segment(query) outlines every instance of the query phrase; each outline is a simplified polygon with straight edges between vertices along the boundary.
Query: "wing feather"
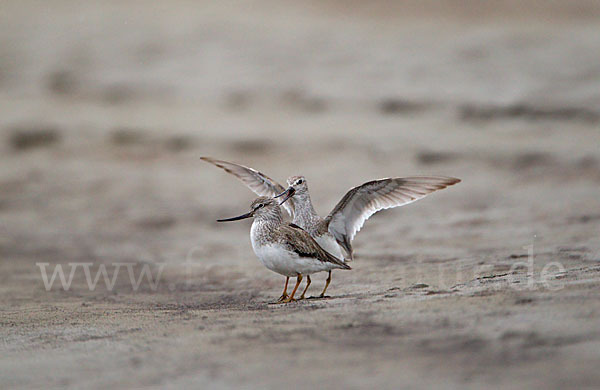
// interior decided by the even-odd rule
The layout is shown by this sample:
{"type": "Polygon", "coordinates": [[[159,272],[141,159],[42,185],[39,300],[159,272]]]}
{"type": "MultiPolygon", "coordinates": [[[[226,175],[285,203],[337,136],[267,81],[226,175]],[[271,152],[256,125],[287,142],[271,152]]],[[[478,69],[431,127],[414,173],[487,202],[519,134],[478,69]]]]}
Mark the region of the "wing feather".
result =
{"type": "Polygon", "coordinates": [[[311,257],[323,262],[335,264],[338,268],[347,269],[351,269],[351,267],[322,248],[305,230],[294,224],[284,224],[279,227],[279,232],[283,235],[285,243],[297,254],[302,257],[311,257]]]}
{"type": "Polygon", "coordinates": [[[435,191],[460,182],[460,180],[455,178],[438,176],[415,176],[417,177],[389,178],[371,181],[350,189],[335,207],[325,220],[329,231],[352,259],[352,251],[351,242],[366,220],[375,213],[381,210],[405,205],[420,199],[435,191]]]}
{"type": "MultiPolygon", "coordinates": [[[[214,159],[209,157],[201,157],[200,159],[218,167],[235,176],[247,186],[251,190],[259,196],[268,196],[272,197],[279,194],[285,190],[283,186],[264,174],[254,169],[242,165],[221,160],[214,159]]],[[[292,218],[294,214],[294,209],[293,198],[289,198],[282,206],[292,218]]]]}

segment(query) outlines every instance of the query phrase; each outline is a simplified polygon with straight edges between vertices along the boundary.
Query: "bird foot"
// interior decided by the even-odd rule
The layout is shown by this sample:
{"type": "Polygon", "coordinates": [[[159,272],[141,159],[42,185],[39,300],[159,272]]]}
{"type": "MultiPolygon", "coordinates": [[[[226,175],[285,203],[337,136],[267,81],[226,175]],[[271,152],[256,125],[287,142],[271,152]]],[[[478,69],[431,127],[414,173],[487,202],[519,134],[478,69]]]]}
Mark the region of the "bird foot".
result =
{"type": "MultiPolygon", "coordinates": [[[[290,297],[292,296],[287,295],[283,296],[283,295],[275,302],[270,302],[269,304],[275,305],[277,304],[281,304],[293,302],[297,301],[297,299],[290,297]]],[[[300,297],[299,299],[301,299],[300,297]]]]}
{"type": "Polygon", "coordinates": [[[285,300],[289,298],[289,295],[287,294],[282,294],[277,301],[268,303],[271,304],[278,304],[285,303],[285,300]]]}

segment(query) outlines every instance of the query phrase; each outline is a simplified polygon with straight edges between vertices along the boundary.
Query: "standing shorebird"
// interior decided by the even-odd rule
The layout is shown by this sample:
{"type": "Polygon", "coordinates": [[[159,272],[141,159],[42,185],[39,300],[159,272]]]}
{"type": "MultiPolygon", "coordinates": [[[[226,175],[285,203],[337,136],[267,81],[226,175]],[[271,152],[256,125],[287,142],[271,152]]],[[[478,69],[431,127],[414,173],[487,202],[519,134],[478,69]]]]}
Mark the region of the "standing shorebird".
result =
{"type": "MultiPolygon", "coordinates": [[[[353,257],[352,241],[367,219],[380,210],[402,206],[420,199],[435,191],[460,182],[460,179],[440,176],[420,176],[374,180],[352,188],[342,198],[326,218],[321,218],[314,210],[305,177],[301,176],[292,176],[287,181],[287,189],[264,174],[251,168],[242,165],[201,156],[201,159],[214,165],[237,177],[253,191],[259,195],[276,197],[286,194],[289,200],[282,205],[293,218],[293,223],[305,229],[317,242],[321,247],[338,258],[344,257],[346,261],[351,261],[353,257]]],[[[319,297],[323,297],[332,279],[330,271],[325,286],[319,297]]]]}
{"type": "Polygon", "coordinates": [[[253,250],[264,266],[277,273],[286,276],[286,280],[283,293],[278,302],[286,303],[294,301],[294,296],[303,278],[303,274],[307,276],[307,284],[302,294],[302,300],[310,283],[309,275],[317,272],[330,271],[337,268],[350,270],[351,267],[324,250],[317,243],[305,230],[294,224],[284,223],[278,201],[270,197],[262,196],[252,202],[250,212],[237,217],[217,220],[218,222],[233,221],[254,217],[251,229],[251,239],[253,250]],[[288,297],[287,289],[289,277],[297,276],[296,286],[288,297]]]}

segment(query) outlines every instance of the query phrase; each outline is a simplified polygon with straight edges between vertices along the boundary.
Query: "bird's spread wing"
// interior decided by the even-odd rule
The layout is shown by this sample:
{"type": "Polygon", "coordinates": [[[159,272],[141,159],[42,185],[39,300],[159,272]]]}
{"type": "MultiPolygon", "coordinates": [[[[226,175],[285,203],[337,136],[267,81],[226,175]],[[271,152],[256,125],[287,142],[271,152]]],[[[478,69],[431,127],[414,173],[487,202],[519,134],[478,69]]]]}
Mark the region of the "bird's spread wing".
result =
{"type": "Polygon", "coordinates": [[[284,241],[289,248],[301,257],[310,257],[325,262],[332,263],[343,269],[352,269],[346,263],[332,255],[319,246],[317,242],[304,230],[295,224],[284,224],[279,227],[279,232],[282,236],[284,241]]]}
{"type": "MultiPolygon", "coordinates": [[[[245,166],[225,161],[215,159],[208,157],[201,157],[201,160],[205,161],[214,165],[237,177],[240,180],[250,189],[259,196],[268,196],[272,197],[279,194],[286,189],[281,185],[261,172],[245,166]]],[[[294,209],[293,198],[290,198],[282,205],[292,218],[294,214],[294,209]]]]}
{"type": "Polygon", "coordinates": [[[460,182],[459,179],[449,177],[431,176],[415,177],[389,178],[371,181],[350,189],[328,216],[325,220],[329,231],[346,251],[351,259],[352,255],[351,242],[356,234],[362,227],[365,221],[372,215],[381,210],[405,205],[420,199],[433,192],[460,182]]]}

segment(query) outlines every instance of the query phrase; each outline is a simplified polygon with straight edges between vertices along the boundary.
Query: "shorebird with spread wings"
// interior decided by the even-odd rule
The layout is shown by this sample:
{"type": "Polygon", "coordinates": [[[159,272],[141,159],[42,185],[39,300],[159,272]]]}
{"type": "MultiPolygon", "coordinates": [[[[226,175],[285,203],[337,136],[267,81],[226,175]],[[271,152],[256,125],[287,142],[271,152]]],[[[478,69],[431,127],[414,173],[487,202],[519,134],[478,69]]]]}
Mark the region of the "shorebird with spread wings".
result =
{"type": "Polygon", "coordinates": [[[236,221],[248,218],[254,218],[250,235],[253,249],[260,261],[269,269],[286,277],[285,288],[277,303],[288,303],[295,300],[294,296],[305,274],[307,278],[307,284],[300,298],[303,299],[310,282],[310,274],[318,272],[329,271],[333,269],[352,269],[346,263],[327,252],[303,229],[292,223],[284,223],[278,201],[272,197],[262,196],[252,202],[249,212],[236,217],[218,220],[218,222],[236,221]],[[291,294],[287,294],[288,279],[295,276],[297,279],[296,284],[291,294]]]}
{"type": "MultiPolygon", "coordinates": [[[[441,176],[420,176],[389,178],[370,181],[350,189],[325,218],[320,217],[315,211],[310,196],[306,179],[302,176],[291,176],[287,181],[287,188],[278,183],[266,175],[254,169],[238,164],[208,157],[201,157],[202,160],[221,168],[241,180],[247,187],[260,196],[280,197],[286,196],[282,206],[293,219],[293,223],[308,232],[322,248],[337,258],[344,258],[345,263],[353,259],[352,241],[367,219],[380,210],[403,206],[423,198],[431,193],[459,183],[460,179],[441,176]]],[[[331,281],[331,269],[329,274],[320,297],[325,297],[325,293],[331,281]]],[[[307,276],[307,285],[311,278],[307,276]]]]}

